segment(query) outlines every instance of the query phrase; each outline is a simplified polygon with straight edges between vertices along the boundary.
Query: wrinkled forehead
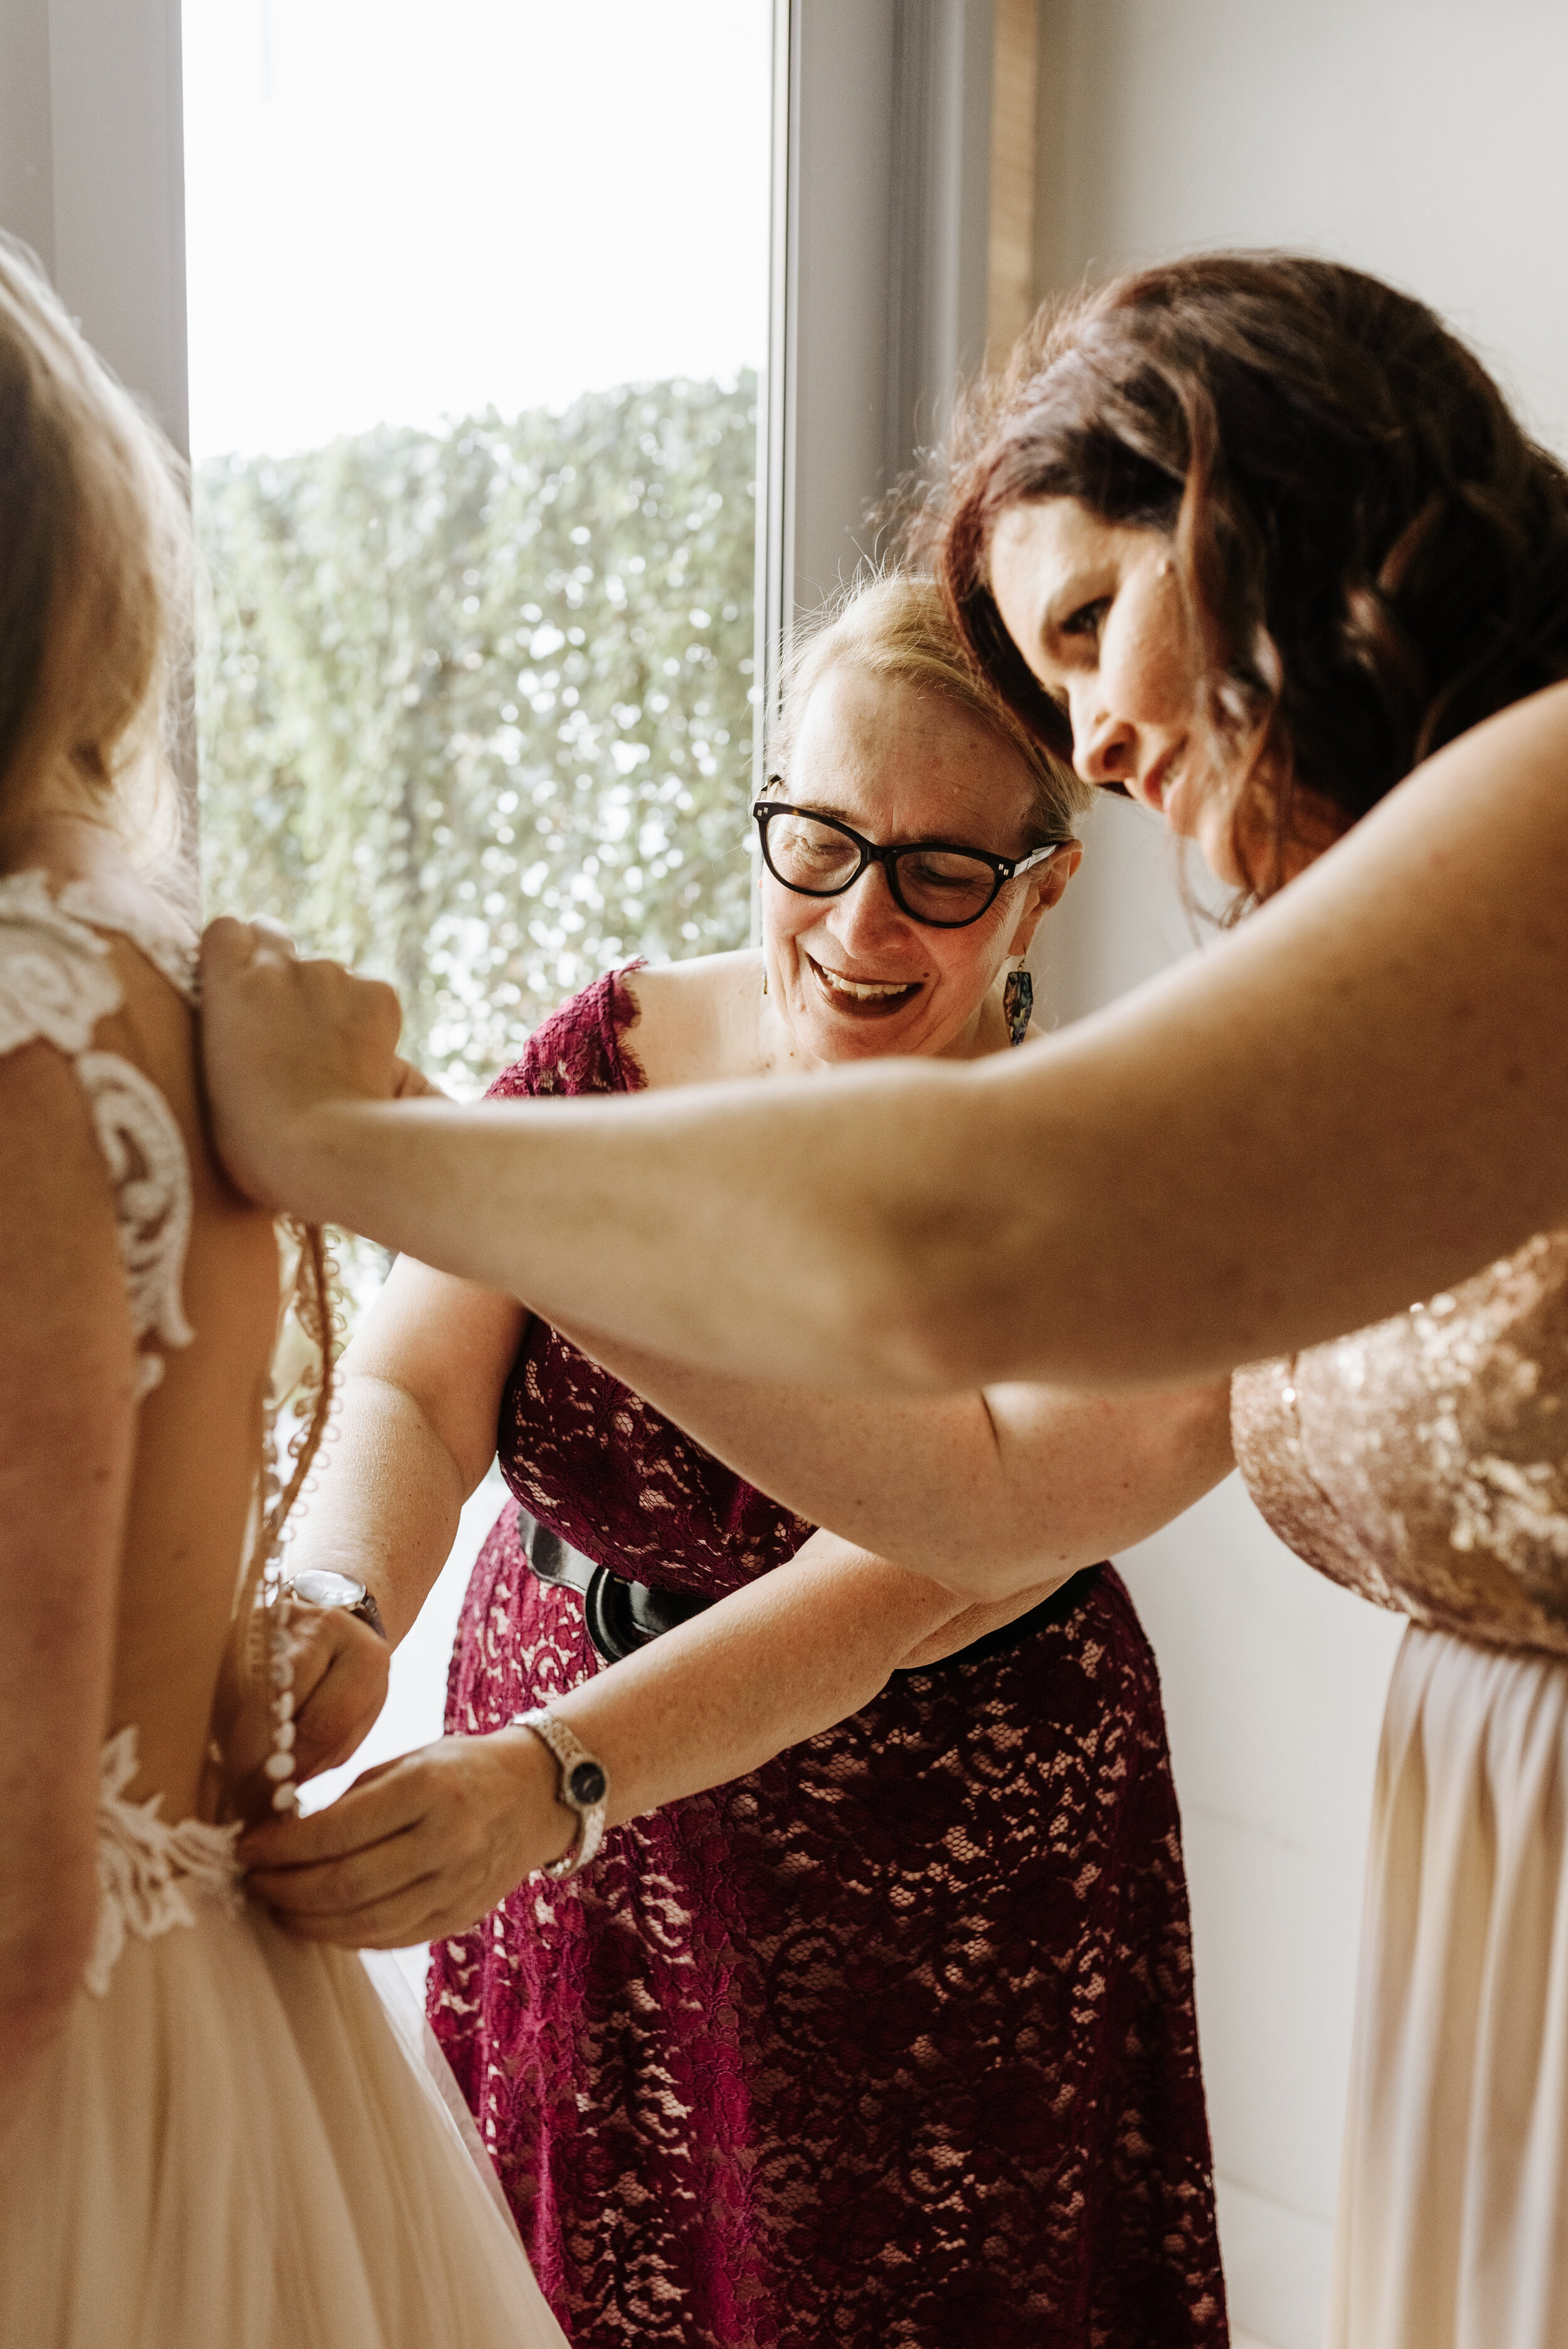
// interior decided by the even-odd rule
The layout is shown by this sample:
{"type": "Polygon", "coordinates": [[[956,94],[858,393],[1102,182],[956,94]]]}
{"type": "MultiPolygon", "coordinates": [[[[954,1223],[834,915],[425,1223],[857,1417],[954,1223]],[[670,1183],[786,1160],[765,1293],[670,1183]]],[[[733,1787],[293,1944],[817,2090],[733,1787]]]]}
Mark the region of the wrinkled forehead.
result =
{"type": "Polygon", "coordinates": [[[833,814],[878,840],[948,838],[1013,855],[1025,847],[1037,793],[1034,775],[1018,749],[976,711],[929,685],[875,674],[847,662],[836,662],[818,678],[799,718],[778,794],[833,814]]]}

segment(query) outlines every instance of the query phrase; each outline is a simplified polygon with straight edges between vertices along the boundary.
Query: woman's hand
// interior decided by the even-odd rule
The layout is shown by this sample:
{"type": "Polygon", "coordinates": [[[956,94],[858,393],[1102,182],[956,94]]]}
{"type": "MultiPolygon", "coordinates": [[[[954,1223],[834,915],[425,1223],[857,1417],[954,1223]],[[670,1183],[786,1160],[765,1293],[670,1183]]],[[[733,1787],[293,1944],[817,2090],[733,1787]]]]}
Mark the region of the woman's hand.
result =
{"type": "Polygon", "coordinates": [[[261,1205],[274,1208],[297,1205],[293,1154],[313,1112],[333,1104],[381,1102],[440,1091],[395,1052],[402,1018],[396,992],[382,982],[358,978],[330,960],[300,960],[288,936],[268,922],[245,923],[225,917],[210,924],[201,943],[203,1053],[215,1147],[235,1185],[261,1205]]]}
{"type": "Polygon", "coordinates": [[[243,1837],[237,1849],[252,1889],[293,1935],[351,1948],[397,1948],[463,1931],[495,1907],[530,1872],[567,1851],[578,1826],[574,1814],[555,1800],[558,1765],[542,1741],[527,1729],[508,1729],[475,1737],[448,1738],[365,1773],[336,1804],[306,1818],[270,1821],[243,1837]]]}
{"type": "MultiPolygon", "coordinates": [[[[347,1760],[362,1743],[384,1706],[392,1652],[387,1641],[345,1609],[317,1609],[294,1600],[291,1612],[290,1633],[294,1667],[295,1783],[302,1783],[347,1760]]],[[[214,1733],[224,1757],[223,1816],[260,1822],[270,1816],[274,1785],[263,1769],[273,1749],[272,1687],[263,1675],[242,1680],[232,1666],[227,1671],[214,1705],[214,1733]]]]}

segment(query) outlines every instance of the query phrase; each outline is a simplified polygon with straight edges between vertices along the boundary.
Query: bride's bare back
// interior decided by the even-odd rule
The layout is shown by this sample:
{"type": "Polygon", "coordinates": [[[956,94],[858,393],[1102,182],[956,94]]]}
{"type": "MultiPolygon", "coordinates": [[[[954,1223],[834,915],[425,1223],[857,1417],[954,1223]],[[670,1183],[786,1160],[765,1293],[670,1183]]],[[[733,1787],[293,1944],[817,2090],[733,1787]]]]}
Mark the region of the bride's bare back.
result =
{"type": "MultiPolygon", "coordinates": [[[[151,957],[132,937],[170,939],[169,915],[106,838],[77,825],[54,828],[39,872],[53,900],[91,916],[88,926],[108,950],[99,970],[121,1001],[93,1025],[87,1073],[46,1036],[0,1061],[0,1115],[35,1171],[7,1214],[14,1266],[46,1266],[68,1287],[49,1315],[48,1361],[38,1362],[37,1315],[2,1295],[5,1386],[42,1393],[67,1369],[120,1392],[98,1424],[38,1426],[29,1446],[24,1508],[47,1525],[83,1476],[101,1501],[81,1539],[116,1555],[78,1560],[87,1583],[108,1578],[113,1595],[107,1693],[93,1706],[88,1656],[52,1658],[53,1710],[69,1707],[83,1744],[134,1725],[141,1761],[133,1795],[160,1794],[168,1819],[201,1810],[213,1695],[227,1645],[262,1446],[263,1404],[277,1319],[278,1261],[272,1218],[241,1202],[217,1171],[205,1141],[194,1061],[195,1013],[176,982],[178,949],[151,957]],[[90,1083],[106,1055],[144,1078],[167,1110],[169,1154],[160,1164],[157,1114],[125,1080],[109,1075],[108,1099],[90,1083]],[[150,1299],[162,1282],[162,1323],[138,1340],[129,1301],[139,1278],[150,1299]],[[117,1170],[110,1158],[119,1136],[127,1162],[117,1170]],[[189,1239],[180,1247],[188,1191],[189,1239]]],[[[98,1644],[79,1617],[76,1649],[98,1644]]]]}

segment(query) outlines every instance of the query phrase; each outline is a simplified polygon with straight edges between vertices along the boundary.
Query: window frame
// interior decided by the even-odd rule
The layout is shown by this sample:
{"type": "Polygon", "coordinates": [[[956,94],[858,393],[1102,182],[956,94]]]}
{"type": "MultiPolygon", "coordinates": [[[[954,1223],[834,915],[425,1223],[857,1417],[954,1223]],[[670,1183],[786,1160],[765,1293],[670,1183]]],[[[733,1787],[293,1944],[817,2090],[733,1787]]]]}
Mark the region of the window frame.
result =
{"type": "Polygon", "coordinates": [[[991,268],[991,148],[995,5],[986,0],[774,0],[774,105],[770,334],[761,430],[758,543],[756,789],[763,787],[763,739],[795,628],[883,551],[885,533],[868,523],[946,429],[957,381],[985,357],[991,268]]]}

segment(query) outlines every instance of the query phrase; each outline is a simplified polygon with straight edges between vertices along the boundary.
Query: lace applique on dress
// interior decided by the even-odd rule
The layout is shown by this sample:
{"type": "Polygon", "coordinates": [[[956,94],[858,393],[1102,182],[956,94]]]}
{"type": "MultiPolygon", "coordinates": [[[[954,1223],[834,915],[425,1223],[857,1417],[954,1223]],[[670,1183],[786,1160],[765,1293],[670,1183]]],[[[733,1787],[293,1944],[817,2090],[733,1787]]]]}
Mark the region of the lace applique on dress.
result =
{"type": "MultiPolygon", "coordinates": [[[[192,1218],[191,1177],[183,1136],[160,1092],[141,1071],[119,1055],[89,1050],[97,1024],[120,1008],[123,994],[100,927],[124,934],[187,999],[193,999],[196,950],[189,942],[101,902],[85,883],[72,883],[55,897],[42,871],[0,878],[0,1055],[42,1039],[68,1057],[83,1087],[111,1182],[135,1336],[139,1346],[184,1347],[194,1336],[181,1308],[181,1288],[192,1218]]],[[[152,1391],[163,1375],[161,1353],[144,1350],[138,1359],[137,1400],[152,1391]]]]}
{"type": "Polygon", "coordinates": [[[129,1725],[108,1740],[102,1750],[98,1822],[98,1912],[94,1949],[82,1979],[94,1996],[104,1996],[129,1933],[151,1940],[177,1927],[195,1925],[198,1903],[237,1910],[239,1866],[233,1852],[242,1824],[217,1826],[191,1818],[171,1826],[158,1816],[163,1796],[157,1795],[139,1804],[124,1799],[138,1769],[137,1728],[129,1725]]]}
{"type": "Polygon", "coordinates": [[[170,982],[189,1004],[195,1004],[198,991],[198,947],[193,937],[170,928],[160,926],[132,912],[98,897],[88,883],[78,880],[66,885],[57,902],[63,912],[96,930],[107,929],[125,936],[170,982]]]}
{"type": "Polygon", "coordinates": [[[0,1055],[40,1038],[72,1058],[88,1049],[97,1023],[119,1009],[122,999],[107,943],[81,921],[67,915],[50,895],[43,873],[25,873],[0,880],[0,1055]]]}
{"type": "MultiPolygon", "coordinates": [[[[183,1137],[160,1092],[139,1069],[117,1055],[87,1051],[76,1061],[115,1194],[118,1228],[137,1341],[173,1348],[189,1346],[195,1335],[181,1309],[181,1280],[192,1219],[192,1193],[183,1137]]],[[[160,1354],[148,1351],[139,1357],[138,1400],[160,1383],[163,1367],[160,1354]]]]}

